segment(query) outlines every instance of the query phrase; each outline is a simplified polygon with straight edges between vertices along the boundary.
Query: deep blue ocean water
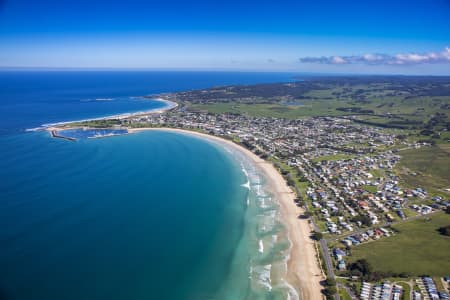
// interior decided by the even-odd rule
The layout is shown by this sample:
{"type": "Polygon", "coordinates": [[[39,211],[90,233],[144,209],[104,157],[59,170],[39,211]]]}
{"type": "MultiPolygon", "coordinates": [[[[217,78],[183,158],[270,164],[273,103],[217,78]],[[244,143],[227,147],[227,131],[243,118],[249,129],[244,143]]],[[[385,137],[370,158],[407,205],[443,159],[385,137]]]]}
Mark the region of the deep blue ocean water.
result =
{"type": "Polygon", "coordinates": [[[133,98],[143,95],[228,84],[285,81],[292,79],[292,74],[153,72],[0,72],[0,299],[211,299],[224,289],[224,281],[232,290],[223,299],[245,299],[248,285],[248,259],[242,242],[247,233],[245,227],[249,190],[242,186],[247,180],[240,163],[220,147],[195,137],[165,132],[150,132],[99,139],[84,139],[74,142],[51,138],[46,132],[25,132],[26,128],[38,127],[42,124],[152,109],[161,103],[133,98]]]}
{"type": "Polygon", "coordinates": [[[288,73],[185,72],[162,72],[92,71],[88,72],[76,71],[27,71],[0,71],[0,134],[39,126],[43,124],[105,116],[128,112],[133,112],[163,107],[162,103],[143,100],[139,96],[161,93],[211,87],[221,85],[289,81],[293,79],[294,74],[288,73]]]}

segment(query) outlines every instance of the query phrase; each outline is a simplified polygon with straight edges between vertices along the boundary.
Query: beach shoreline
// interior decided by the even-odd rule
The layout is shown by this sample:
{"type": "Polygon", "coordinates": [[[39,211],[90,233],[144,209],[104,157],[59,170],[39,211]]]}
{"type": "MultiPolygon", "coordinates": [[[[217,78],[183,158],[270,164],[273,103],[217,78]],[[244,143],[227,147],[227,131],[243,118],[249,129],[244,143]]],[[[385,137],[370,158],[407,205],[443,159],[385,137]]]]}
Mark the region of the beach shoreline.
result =
{"type": "MultiPolygon", "coordinates": [[[[128,118],[145,116],[151,114],[160,114],[174,109],[178,107],[178,103],[166,99],[160,98],[151,98],[141,97],[143,98],[154,101],[162,102],[166,104],[166,106],[162,108],[152,109],[147,111],[143,111],[130,113],[124,113],[115,115],[111,115],[103,117],[91,118],[78,120],[57,122],[56,123],[42,124],[41,126],[34,128],[26,129],[26,131],[37,131],[46,130],[50,131],[55,130],[63,130],[62,126],[70,125],[76,123],[94,121],[105,120],[118,119],[120,120],[128,118]]],[[[74,128],[73,126],[70,128],[74,128]]]]}
{"type": "Polygon", "coordinates": [[[324,299],[321,291],[322,287],[320,283],[324,278],[321,270],[318,264],[317,252],[314,242],[310,237],[312,227],[308,220],[298,218],[298,216],[304,213],[304,209],[297,206],[294,201],[295,197],[295,193],[290,189],[285,180],[270,162],[264,160],[249,150],[229,140],[219,137],[199,132],[182,129],[161,127],[163,128],[138,128],[128,129],[129,133],[136,133],[144,131],[161,131],[172,132],[191,135],[211,141],[223,146],[229,146],[243,154],[259,169],[267,180],[268,190],[277,200],[280,206],[280,211],[282,216],[281,220],[286,227],[289,240],[291,244],[290,251],[287,263],[287,274],[284,280],[296,289],[301,299],[324,299]]]}

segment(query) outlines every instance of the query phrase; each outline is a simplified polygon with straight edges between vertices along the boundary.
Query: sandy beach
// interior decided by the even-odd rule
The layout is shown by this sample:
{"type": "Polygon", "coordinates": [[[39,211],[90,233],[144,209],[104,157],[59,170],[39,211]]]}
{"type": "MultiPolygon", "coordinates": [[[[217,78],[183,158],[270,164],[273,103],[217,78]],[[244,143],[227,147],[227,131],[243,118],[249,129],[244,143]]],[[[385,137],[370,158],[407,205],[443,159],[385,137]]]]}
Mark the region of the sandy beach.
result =
{"type": "Polygon", "coordinates": [[[289,284],[296,288],[301,298],[305,300],[310,299],[324,299],[322,298],[320,281],[324,279],[318,264],[314,242],[309,238],[312,228],[308,221],[304,219],[300,219],[297,217],[305,211],[294,203],[295,193],[289,188],[285,180],[272,164],[262,159],[250,151],[228,140],[213,136],[197,132],[179,129],[165,128],[141,128],[137,129],[128,129],[132,133],[149,130],[172,131],[181,133],[194,135],[214,141],[220,144],[226,145],[234,148],[246,155],[264,174],[268,182],[268,186],[270,191],[277,199],[279,203],[283,221],[288,231],[288,235],[291,242],[291,247],[286,280],[289,284]]]}
{"type": "Polygon", "coordinates": [[[174,109],[178,107],[178,103],[164,99],[160,98],[152,98],[151,100],[165,103],[166,107],[161,108],[157,109],[152,109],[148,111],[144,111],[131,113],[126,113],[102,117],[85,119],[59,122],[55,123],[44,124],[39,127],[27,129],[26,131],[37,131],[42,130],[53,131],[57,131],[63,129],[62,126],[70,125],[74,123],[81,122],[95,121],[104,120],[117,119],[122,120],[122,119],[142,117],[152,114],[160,114],[174,109]]]}

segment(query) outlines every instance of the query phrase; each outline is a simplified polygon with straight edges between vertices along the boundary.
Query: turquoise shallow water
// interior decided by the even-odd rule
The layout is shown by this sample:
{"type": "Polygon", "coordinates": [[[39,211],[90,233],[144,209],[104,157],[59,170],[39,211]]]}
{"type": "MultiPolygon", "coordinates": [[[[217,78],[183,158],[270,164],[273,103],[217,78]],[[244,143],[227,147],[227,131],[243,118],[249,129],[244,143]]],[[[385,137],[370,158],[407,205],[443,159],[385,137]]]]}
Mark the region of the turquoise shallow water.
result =
{"type": "Polygon", "coordinates": [[[151,131],[99,139],[83,139],[73,142],[51,138],[45,131],[12,136],[3,140],[5,146],[0,152],[2,156],[16,159],[0,160],[0,191],[3,196],[0,205],[0,267],[0,292],[5,299],[286,299],[288,292],[295,300],[295,292],[280,278],[284,275],[289,244],[279,219],[278,204],[265,189],[264,177],[240,152],[196,137],[170,132],[151,131]]]}
{"type": "Polygon", "coordinates": [[[245,177],[234,161],[220,149],[198,139],[182,135],[162,132],[146,132],[140,134],[93,140],[84,140],[74,143],[48,138],[45,133],[33,133],[32,137],[15,136],[8,140],[8,149],[2,148],[2,156],[12,156],[20,147],[23,156],[7,163],[0,161],[1,189],[3,197],[0,210],[1,266],[0,283],[4,293],[14,299],[141,299],[149,297],[155,299],[205,299],[211,297],[221,284],[234,254],[234,247],[242,236],[245,201],[248,191],[240,185],[245,182],[245,177]],[[28,160],[26,156],[33,156],[33,160],[28,160]]]}
{"type": "Polygon", "coordinates": [[[245,83],[286,80],[291,76],[276,74],[169,74],[119,73],[98,74],[2,73],[0,84],[0,299],[43,299],[284,299],[290,288],[279,279],[283,272],[289,244],[280,225],[276,201],[264,190],[264,179],[246,158],[230,149],[194,137],[166,132],[150,132],[99,139],[83,139],[73,142],[52,138],[45,132],[26,132],[22,130],[48,123],[153,108],[152,102],[136,102],[128,97],[148,93],[208,86],[212,84],[245,83]],[[82,100],[99,97],[115,100],[87,102],[82,100]]]}

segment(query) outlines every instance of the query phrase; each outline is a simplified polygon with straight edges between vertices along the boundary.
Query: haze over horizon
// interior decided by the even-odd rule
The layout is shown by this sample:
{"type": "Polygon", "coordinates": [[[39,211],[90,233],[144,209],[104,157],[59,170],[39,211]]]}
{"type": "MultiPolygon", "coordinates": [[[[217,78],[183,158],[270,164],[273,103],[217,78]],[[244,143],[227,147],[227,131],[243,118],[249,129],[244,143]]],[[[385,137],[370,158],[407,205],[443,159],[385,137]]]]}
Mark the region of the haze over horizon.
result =
{"type": "Polygon", "coordinates": [[[82,0],[75,3],[65,3],[49,0],[33,2],[22,0],[0,0],[0,68],[106,68],[123,69],[276,71],[330,73],[442,75],[450,75],[450,2],[445,0],[424,1],[378,1],[374,3],[347,1],[286,1],[279,3],[268,1],[231,1],[216,3],[204,1],[157,3],[135,0],[111,3],[104,0],[90,1],[82,0]]]}

